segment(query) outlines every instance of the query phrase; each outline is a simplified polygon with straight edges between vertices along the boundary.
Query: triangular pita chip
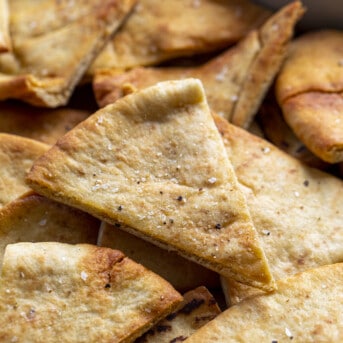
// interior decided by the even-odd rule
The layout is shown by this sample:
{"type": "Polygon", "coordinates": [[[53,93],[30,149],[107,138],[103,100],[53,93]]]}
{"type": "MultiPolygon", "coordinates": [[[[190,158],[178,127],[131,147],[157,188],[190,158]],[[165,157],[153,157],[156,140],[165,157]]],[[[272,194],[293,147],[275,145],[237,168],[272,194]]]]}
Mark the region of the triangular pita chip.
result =
{"type": "Polygon", "coordinates": [[[266,18],[270,15],[269,11],[247,0],[224,0],[217,1],[209,0],[193,1],[175,0],[171,3],[166,1],[150,0],[141,0],[130,17],[97,59],[93,65],[90,73],[94,73],[94,70],[113,68],[121,70],[140,66],[155,65],[167,59],[220,49],[236,42],[243,37],[252,29],[261,25],[266,18]]]}
{"type": "Polygon", "coordinates": [[[128,258],[119,251],[85,244],[72,245],[48,242],[46,243],[20,243],[8,245],[6,249],[0,282],[0,337],[2,342],[14,341],[32,343],[73,342],[131,342],[169,313],[181,302],[182,298],[166,281],[128,258]]]}
{"type": "MultiPolygon", "coordinates": [[[[343,230],[342,226],[343,204],[343,181],[323,172],[309,167],[285,153],[266,141],[230,124],[222,118],[216,115],[216,124],[223,137],[229,157],[233,165],[242,190],[245,194],[252,219],[261,239],[262,244],[270,265],[273,276],[278,280],[307,269],[319,266],[343,261],[343,230]]],[[[229,288],[231,303],[235,303],[248,296],[260,292],[256,289],[244,287],[230,280],[229,288]]]]}
{"type": "Polygon", "coordinates": [[[298,137],[311,151],[325,161],[334,163],[343,161],[343,122],[342,118],[343,108],[343,31],[326,30],[325,31],[309,32],[297,38],[291,45],[289,54],[277,79],[276,88],[276,95],[283,112],[285,119],[298,137]]]}
{"type": "Polygon", "coordinates": [[[303,12],[303,8],[299,2],[295,2],[282,9],[268,20],[259,31],[253,31],[238,44],[205,64],[197,67],[177,67],[137,68],[125,73],[119,73],[115,69],[100,71],[94,75],[93,87],[99,106],[104,106],[133,91],[155,84],[156,82],[191,77],[199,78],[203,82],[210,107],[214,111],[238,125],[248,127],[252,120],[285,55],[287,43],[292,36],[294,26],[303,12]]]}
{"type": "Polygon", "coordinates": [[[200,329],[184,342],[189,343],[251,342],[341,342],[343,338],[343,263],[316,268],[296,275],[287,279],[277,282],[278,290],[270,294],[253,297],[225,311],[200,329]]]}
{"type": "Polygon", "coordinates": [[[135,343],[167,343],[174,342],[174,343],[183,341],[201,327],[216,317],[221,312],[217,304],[215,299],[205,287],[199,287],[184,294],[184,299],[178,310],[170,314],[163,320],[158,323],[146,333],[135,341],[135,343]]]}
{"type": "Polygon", "coordinates": [[[6,52],[10,50],[11,48],[11,40],[9,30],[9,15],[8,4],[8,0],[0,0],[0,53],[6,52]]]}
{"type": "Polygon", "coordinates": [[[18,135],[34,139],[51,145],[55,143],[59,137],[63,135],[71,129],[77,124],[85,119],[90,115],[89,111],[70,108],[47,109],[37,108],[24,104],[9,102],[2,102],[0,105],[0,132],[18,135]]]}
{"type": "Polygon", "coordinates": [[[98,245],[103,246],[122,251],[125,255],[161,276],[173,285],[173,287],[179,291],[183,292],[202,285],[209,287],[219,287],[219,278],[217,274],[199,265],[180,256],[174,252],[163,249],[153,244],[135,236],[123,230],[122,225],[118,224],[112,225],[102,222],[101,231],[99,236],[98,245]]]}
{"type": "Polygon", "coordinates": [[[200,80],[188,79],[180,81],[162,83],[127,96],[97,112],[60,139],[55,146],[35,164],[28,177],[29,184],[40,193],[84,210],[108,222],[125,224],[125,229],[154,243],[178,252],[182,255],[219,273],[251,285],[268,290],[273,289],[273,281],[249,214],[244,197],[238,186],[237,181],[220,136],[216,128],[206,101],[200,80]]]}
{"type": "Polygon", "coordinates": [[[0,208],[30,190],[30,187],[26,185],[25,180],[26,174],[32,166],[34,160],[47,151],[49,146],[34,140],[18,136],[0,133],[0,208]]]}
{"type": "Polygon", "coordinates": [[[14,200],[5,206],[0,210],[0,270],[1,268],[3,255],[7,244],[22,242],[44,242],[51,241],[74,244],[79,243],[83,243],[96,244],[100,222],[93,217],[81,211],[46,198],[32,192],[29,192],[19,198],[14,200]]]}
{"type": "Polygon", "coordinates": [[[94,0],[76,4],[49,0],[41,1],[33,1],[11,0],[9,4],[10,8],[10,29],[13,48],[11,52],[0,54],[0,99],[15,98],[40,106],[55,107],[66,104],[73,90],[94,59],[105,45],[113,32],[117,29],[134,4],[135,0],[113,1],[108,0],[99,2],[94,0]]]}

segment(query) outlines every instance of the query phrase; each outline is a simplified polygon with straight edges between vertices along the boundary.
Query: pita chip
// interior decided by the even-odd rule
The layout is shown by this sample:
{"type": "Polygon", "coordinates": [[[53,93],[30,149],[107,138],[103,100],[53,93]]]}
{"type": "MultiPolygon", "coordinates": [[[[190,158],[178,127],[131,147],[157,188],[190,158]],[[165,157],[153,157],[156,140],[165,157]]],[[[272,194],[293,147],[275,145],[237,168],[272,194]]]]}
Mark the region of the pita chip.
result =
{"type": "Polygon", "coordinates": [[[204,287],[199,287],[184,294],[184,299],[178,310],[170,314],[163,320],[158,323],[151,329],[135,341],[135,343],[166,343],[183,341],[201,327],[216,317],[221,312],[214,298],[208,290],[204,287]]]}
{"type": "Polygon", "coordinates": [[[337,163],[343,161],[343,123],[341,119],[343,111],[343,47],[343,31],[325,30],[306,33],[296,39],[291,45],[289,54],[277,79],[276,86],[276,96],[286,121],[300,140],[316,155],[323,160],[330,163],[337,163]]]}
{"type": "Polygon", "coordinates": [[[52,241],[72,244],[83,243],[96,244],[100,223],[97,219],[81,211],[56,202],[39,195],[32,192],[28,192],[19,198],[14,200],[5,206],[0,211],[0,267],[2,264],[2,259],[6,246],[9,244],[20,242],[43,242],[52,241]]]}
{"type": "Polygon", "coordinates": [[[132,14],[99,56],[91,68],[90,74],[99,69],[110,69],[125,70],[133,67],[155,65],[163,61],[178,57],[187,56],[217,50],[233,44],[240,40],[251,30],[261,25],[266,18],[270,15],[269,11],[247,0],[221,0],[217,1],[209,0],[194,1],[174,0],[172,4],[170,2],[153,0],[141,0],[135,8],[132,14]]]}
{"type": "Polygon", "coordinates": [[[212,119],[201,82],[195,79],[161,83],[127,96],[100,110],[61,138],[34,166],[30,172],[27,181],[37,192],[88,212],[107,222],[124,224],[123,228],[162,247],[173,250],[207,268],[245,283],[267,290],[273,289],[273,282],[243,195],[239,188],[220,136],[212,119]]]}
{"type": "Polygon", "coordinates": [[[135,0],[115,1],[89,1],[76,4],[49,0],[33,1],[11,0],[9,4],[10,8],[10,28],[13,47],[11,53],[4,53],[0,55],[0,99],[16,98],[38,106],[55,107],[66,104],[73,90],[94,59],[105,45],[113,32],[117,29],[131,9],[134,4],[135,0]]]}
{"type": "Polygon", "coordinates": [[[264,342],[339,342],[343,340],[343,263],[319,267],[276,282],[279,289],[271,294],[256,296],[228,309],[200,329],[184,342],[190,343],[215,342],[249,342],[253,341],[264,342]]]}
{"type": "Polygon", "coordinates": [[[11,244],[6,247],[0,283],[0,341],[7,342],[15,340],[29,343],[76,342],[131,342],[164,317],[173,311],[182,300],[181,296],[162,278],[129,259],[119,251],[86,244],[73,245],[51,242],[43,243],[23,243],[11,244]]]}
{"type": "Polygon", "coordinates": [[[45,109],[33,107],[22,103],[8,102],[2,102],[0,105],[0,132],[8,133],[30,138],[47,144],[52,145],[56,142],[58,138],[62,136],[80,122],[87,118],[91,114],[90,111],[70,108],[67,107],[55,109],[45,109]]]}
{"type": "MultiPolygon", "coordinates": [[[[343,181],[319,170],[311,168],[277,148],[268,142],[228,123],[222,118],[216,115],[216,123],[219,130],[222,135],[227,152],[235,170],[241,188],[245,195],[252,219],[261,239],[261,243],[268,259],[273,276],[278,280],[311,268],[343,261],[343,228],[342,224],[343,210],[343,181]]],[[[246,287],[231,280],[227,279],[230,302],[234,304],[251,295],[259,293],[256,289],[246,287]]]]}
{"type": "Polygon", "coordinates": [[[6,0],[0,0],[0,53],[7,52],[12,49],[11,48],[11,40],[9,30],[9,18],[8,1],[6,0]]]}
{"type": "Polygon", "coordinates": [[[112,225],[102,222],[101,231],[99,235],[98,245],[103,246],[122,251],[125,255],[149,269],[162,277],[172,284],[175,289],[182,292],[204,285],[209,288],[220,287],[218,275],[212,271],[201,266],[176,254],[175,252],[166,250],[133,235],[124,230],[120,224],[112,225]]]}
{"type": "Polygon", "coordinates": [[[30,190],[30,188],[25,181],[26,174],[29,170],[36,159],[45,152],[47,151],[49,146],[34,140],[9,134],[0,133],[0,208],[30,190]]]}

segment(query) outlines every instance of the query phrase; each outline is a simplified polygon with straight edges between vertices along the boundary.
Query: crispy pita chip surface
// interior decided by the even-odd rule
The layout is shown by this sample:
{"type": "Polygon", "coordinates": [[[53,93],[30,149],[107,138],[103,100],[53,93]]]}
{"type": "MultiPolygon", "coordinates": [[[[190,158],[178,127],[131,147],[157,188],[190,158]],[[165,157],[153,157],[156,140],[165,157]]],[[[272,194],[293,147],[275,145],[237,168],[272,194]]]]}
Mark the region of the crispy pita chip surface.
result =
{"type": "Polygon", "coordinates": [[[228,309],[200,329],[184,342],[190,343],[194,342],[198,343],[207,342],[249,342],[253,341],[266,342],[338,342],[343,340],[343,263],[319,267],[276,282],[279,289],[271,294],[256,296],[228,309]]]}
{"type": "Polygon", "coordinates": [[[11,48],[11,40],[9,30],[9,18],[8,1],[6,0],[0,0],[0,53],[7,52],[12,49],[11,48]]]}
{"type": "Polygon", "coordinates": [[[2,102],[0,105],[0,132],[18,135],[40,141],[47,144],[52,145],[56,142],[58,138],[62,136],[80,122],[87,118],[92,113],[89,111],[70,108],[46,109],[32,107],[25,104],[10,102],[2,102]]]}
{"type": "Polygon", "coordinates": [[[39,343],[62,342],[130,342],[172,311],[182,301],[182,297],[163,279],[128,258],[119,251],[85,244],[72,245],[60,243],[48,242],[44,243],[20,243],[7,245],[0,282],[0,337],[3,342],[14,340],[39,343]]]}
{"type": "MultiPolygon", "coordinates": [[[[276,280],[282,279],[298,272],[319,266],[343,261],[343,229],[342,225],[343,207],[343,181],[316,169],[311,168],[285,153],[266,141],[232,125],[220,117],[216,116],[216,124],[223,137],[228,154],[233,165],[242,190],[245,194],[250,212],[255,226],[260,236],[263,247],[269,262],[272,273],[276,280]]],[[[256,289],[245,287],[233,281],[228,281],[231,303],[236,303],[250,295],[258,293],[256,289]]]]}
{"type": "Polygon", "coordinates": [[[0,99],[14,98],[22,100],[38,106],[55,107],[66,104],[74,88],[94,59],[105,45],[113,32],[117,29],[131,9],[135,1],[131,0],[117,1],[83,1],[71,6],[67,3],[48,0],[32,1],[13,0],[9,2],[10,10],[10,27],[13,49],[10,53],[0,54],[0,99]]]}
{"type": "Polygon", "coordinates": [[[343,123],[341,119],[343,111],[343,59],[343,31],[326,30],[325,31],[309,32],[297,38],[291,45],[290,52],[276,81],[276,95],[283,112],[285,119],[298,137],[312,152],[326,162],[334,163],[343,161],[343,123]]]}
{"type": "Polygon", "coordinates": [[[82,243],[96,244],[100,225],[99,221],[90,215],[78,210],[46,198],[32,192],[28,192],[19,198],[14,200],[5,206],[0,210],[0,270],[1,268],[3,255],[7,245],[19,242],[46,242],[50,241],[73,244],[82,243]]]}
{"type": "Polygon", "coordinates": [[[176,250],[182,255],[219,273],[264,289],[273,289],[273,281],[242,193],[238,187],[237,181],[220,136],[216,128],[207,104],[203,88],[199,80],[188,79],[180,81],[161,83],[123,98],[97,112],[60,139],[54,147],[35,164],[28,178],[29,184],[40,193],[84,210],[108,222],[125,224],[124,229],[171,250],[176,250]]]}
{"type": "Polygon", "coordinates": [[[200,265],[183,258],[172,251],[160,248],[153,244],[124,231],[120,224],[112,225],[103,222],[99,238],[98,245],[103,246],[122,251],[125,255],[161,276],[173,285],[174,288],[181,292],[184,292],[202,285],[209,287],[219,287],[219,278],[217,274],[205,268],[200,265]]]}
{"type": "Polygon", "coordinates": [[[149,331],[135,341],[135,343],[166,343],[183,341],[201,327],[216,317],[221,311],[211,293],[204,287],[199,287],[184,294],[184,299],[178,310],[170,314],[163,320],[158,323],[149,331]]]}
{"type": "Polygon", "coordinates": [[[236,42],[242,38],[252,29],[260,26],[271,13],[267,10],[247,0],[214,1],[210,0],[194,1],[174,0],[172,4],[170,2],[151,0],[143,0],[138,3],[133,13],[94,63],[90,72],[92,74],[95,70],[113,68],[119,70],[124,70],[139,66],[155,65],[163,61],[177,57],[191,55],[223,48],[236,42]]]}
{"type": "Polygon", "coordinates": [[[26,173],[27,173],[36,159],[45,152],[47,151],[49,146],[34,140],[9,134],[0,133],[0,208],[30,190],[30,188],[25,182],[26,173]]]}

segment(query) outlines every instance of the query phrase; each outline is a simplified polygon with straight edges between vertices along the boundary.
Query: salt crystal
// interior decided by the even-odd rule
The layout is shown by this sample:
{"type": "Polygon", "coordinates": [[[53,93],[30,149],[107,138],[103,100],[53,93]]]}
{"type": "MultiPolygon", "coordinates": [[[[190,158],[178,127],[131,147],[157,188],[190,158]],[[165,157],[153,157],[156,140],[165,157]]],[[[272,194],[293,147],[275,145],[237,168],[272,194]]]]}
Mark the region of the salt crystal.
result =
{"type": "Polygon", "coordinates": [[[85,281],[87,280],[88,276],[88,274],[86,272],[82,271],[80,275],[82,280],[85,281]]]}

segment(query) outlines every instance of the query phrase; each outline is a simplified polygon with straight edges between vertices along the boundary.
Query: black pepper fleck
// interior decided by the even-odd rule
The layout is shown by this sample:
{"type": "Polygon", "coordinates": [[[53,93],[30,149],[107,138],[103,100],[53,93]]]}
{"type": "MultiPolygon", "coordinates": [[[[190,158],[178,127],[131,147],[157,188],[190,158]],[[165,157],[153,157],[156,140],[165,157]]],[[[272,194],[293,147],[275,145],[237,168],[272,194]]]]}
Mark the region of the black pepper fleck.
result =
{"type": "Polygon", "coordinates": [[[121,211],[122,210],[122,206],[120,204],[117,209],[119,210],[117,211],[121,211]]]}
{"type": "Polygon", "coordinates": [[[158,192],[162,195],[163,193],[163,191],[158,192]]]}
{"type": "Polygon", "coordinates": [[[171,218],[170,217],[169,221],[172,225],[174,222],[175,221],[171,218]]]}
{"type": "Polygon", "coordinates": [[[309,181],[307,180],[306,179],[303,183],[305,187],[308,187],[309,185],[309,181]]]}
{"type": "Polygon", "coordinates": [[[183,197],[182,196],[178,196],[177,199],[178,201],[182,201],[183,199],[183,197]]]}
{"type": "Polygon", "coordinates": [[[220,223],[218,223],[215,225],[215,229],[216,229],[220,230],[222,227],[220,223]]]}
{"type": "Polygon", "coordinates": [[[170,340],[170,343],[174,343],[184,341],[188,338],[184,336],[179,336],[177,337],[173,338],[175,339],[170,340]]]}
{"type": "Polygon", "coordinates": [[[111,286],[108,282],[105,286],[105,288],[110,288],[111,286]]]}
{"type": "Polygon", "coordinates": [[[276,340],[272,340],[271,343],[278,343],[278,341],[276,340]]]}
{"type": "Polygon", "coordinates": [[[120,223],[115,223],[115,227],[119,227],[117,228],[121,227],[121,224],[120,223]]]}

